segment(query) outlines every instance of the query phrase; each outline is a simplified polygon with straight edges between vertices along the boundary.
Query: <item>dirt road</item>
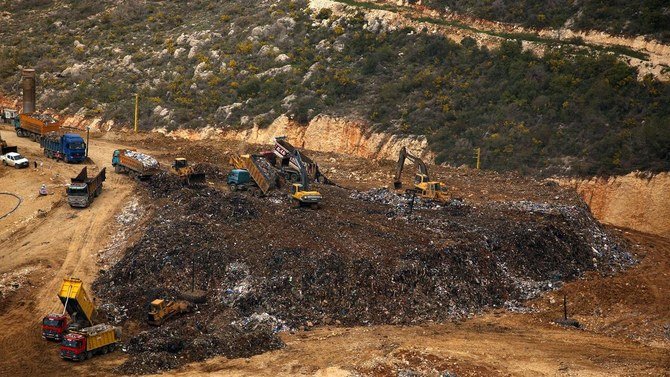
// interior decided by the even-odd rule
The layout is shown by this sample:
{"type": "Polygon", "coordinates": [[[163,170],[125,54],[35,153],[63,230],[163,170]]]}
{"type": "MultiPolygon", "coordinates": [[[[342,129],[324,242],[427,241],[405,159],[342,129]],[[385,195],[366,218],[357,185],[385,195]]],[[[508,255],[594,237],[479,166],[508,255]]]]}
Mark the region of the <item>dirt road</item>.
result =
{"type": "Polygon", "coordinates": [[[114,175],[110,162],[114,144],[92,140],[90,148],[90,156],[94,164],[89,164],[87,169],[96,171],[106,166],[109,172],[102,193],[88,209],[69,208],[64,197],[65,185],[83,166],[66,164],[44,158],[38,144],[3,130],[3,137],[12,145],[17,145],[20,152],[27,156],[31,162],[30,168],[18,170],[4,167],[0,171],[2,191],[14,193],[24,199],[16,211],[0,221],[0,274],[30,266],[29,287],[22,288],[21,294],[4,302],[0,310],[0,318],[6,329],[0,334],[0,375],[10,375],[20,369],[20,375],[40,375],[52,370],[56,374],[62,374],[62,363],[57,355],[57,345],[43,341],[40,332],[41,319],[45,314],[62,311],[62,305],[56,297],[56,291],[63,277],[74,276],[82,278],[89,286],[97,274],[96,253],[109,239],[115,223],[114,216],[126,201],[134,185],[127,177],[114,175]],[[50,196],[38,197],[38,190],[41,184],[47,184],[50,196]],[[37,159],[39,167],[35,170],[31,164],[37,159]]]}

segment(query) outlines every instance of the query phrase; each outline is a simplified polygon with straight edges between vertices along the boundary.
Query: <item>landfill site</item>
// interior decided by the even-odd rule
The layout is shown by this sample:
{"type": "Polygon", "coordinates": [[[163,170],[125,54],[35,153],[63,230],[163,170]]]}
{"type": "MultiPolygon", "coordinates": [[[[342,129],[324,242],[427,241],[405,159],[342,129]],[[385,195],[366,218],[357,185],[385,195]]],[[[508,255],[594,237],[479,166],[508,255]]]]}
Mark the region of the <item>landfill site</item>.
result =
{"type": "Polygon", "coordinates": [[[304,150],[282,136],[259,145],[217,139],[190,141],[152,133],[67,131],[25,111],[0,128],[5,156],[13,156],[0,167],[0,317],[7,327],[0,335],[0,375],[164,375],[477,376],[540,375],[553,376],[668,375],[670,366],[670,241],[665,237],[601,224],[575,190],[552,179],[536,179],[515,174],[430,165],[402,147],[397,161],[364,159],[349,155],[304,150]]]}

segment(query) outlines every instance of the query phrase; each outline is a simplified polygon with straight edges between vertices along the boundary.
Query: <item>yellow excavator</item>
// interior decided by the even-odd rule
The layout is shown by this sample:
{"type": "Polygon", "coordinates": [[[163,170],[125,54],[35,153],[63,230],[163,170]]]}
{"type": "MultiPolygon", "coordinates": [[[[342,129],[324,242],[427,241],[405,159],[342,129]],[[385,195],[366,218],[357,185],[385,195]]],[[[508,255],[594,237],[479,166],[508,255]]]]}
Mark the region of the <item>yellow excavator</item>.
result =
{"type": "Polygon", "coordinates": [[[177,175],[183,178],[185,184],[190,185],[201,185],[206,183],[206,177],[205,173],[198,173],[194,172],[193,166],[191,166],[185,158],[176,158],[172,166],[174,170],[177,175]]]}
{"type": "Polygon", "coordinates": [[[323,196],[317,191],[310,191],[309,186],[309,181],[307,172],[299,151],[295,150],[295,160],[300,170],[301,183],[293,183],[291,187],[291,198],[300,206],[309,206],[314,209],[318,208],[323,196]]]}
{"type": "Polygon", "coordinates": [[[449,199],[449,197],[444,184],[440,182],[430,180],[428,170],[426,164],[418,157],[411,155],[403,146],[399,153],[395,177],[394,178],[394,188],[398,190],[402,188],[402,184],[401,177],[404,166],[405,160],[408,159],[417,166],[418,170],[414,179],[413,188],[405,190],[408,192],[414,192],[420,197],[426,199],[439,200],[444,201],[449,199]]]}

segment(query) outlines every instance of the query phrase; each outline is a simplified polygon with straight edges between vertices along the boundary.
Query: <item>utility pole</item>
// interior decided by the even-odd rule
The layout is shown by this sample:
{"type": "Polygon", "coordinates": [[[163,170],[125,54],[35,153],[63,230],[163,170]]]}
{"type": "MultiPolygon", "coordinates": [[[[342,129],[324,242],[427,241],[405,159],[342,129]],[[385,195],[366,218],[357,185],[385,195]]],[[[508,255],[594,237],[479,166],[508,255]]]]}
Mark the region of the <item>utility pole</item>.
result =
{"type": "Polygon", "coordinates": [[[135,103],[134,122],[134,130],[136,134],[138,131],[138,126],[139,106],[139,94],[137,93],[135,97],[135,103]]]}
{"type": "Polygon", "coordinates": [[[479,170],[480,168],[480,163],[481,151],[481,147],[480,149],[479,147],[475,149],[476,155],[475,154],[476,162],[476,169],[479,170]]]}
{"type": "Polygon", "coordinates": [[[86,156],[88,159],[89,145],[90,127],[91,126],[87,126],[86,128],[87,132],[86,147],[86,156]]]}

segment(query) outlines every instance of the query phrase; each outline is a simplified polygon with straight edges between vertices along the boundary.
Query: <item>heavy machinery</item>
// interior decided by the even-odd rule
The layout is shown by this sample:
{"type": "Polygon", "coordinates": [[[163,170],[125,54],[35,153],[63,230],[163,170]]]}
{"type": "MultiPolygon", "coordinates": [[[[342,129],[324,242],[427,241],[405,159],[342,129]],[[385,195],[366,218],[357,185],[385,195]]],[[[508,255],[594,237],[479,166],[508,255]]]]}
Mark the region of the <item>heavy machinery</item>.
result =
{"type": "Polygon", "coordinates": [[[132,177],[140,180],[149,178],[160,171],[160,166],[157,160],[148,155],[131,150],[125,149],[118,149],[113,152],[112,161],[116,173],[126,173],[132,177]]]}
{"type": "Polygon", "coordinates": [[[249,190],[260,196],[265,195],[273,188],[278,187],[278,177],[274,168],[267,159],[260,155],[232,155],[230,160],[234,168],[228,176],[227,182],[231,191],[242,190],[249,190]]]}
{"type": "Polygon", "coordinates": [[[163,299],[156,299],[151,302],[147,320],[150,325],[159,326],[163,324],[168,319],[176,315],[189,312],[192,308],[192,304],[186,301],[167,301],[163,299]]]}
{"type": "Polygon", "coordinates": [[[83,162],[86,158],[86,144],[81,136],[75,133],[68,133],[61,135],[55,133],[51,133],[42,137],[40,140],[40,144],[46,157],[71,163],[78,163],[83,162]]]}
{"type": "Polygon", "coordinates": [[[18,148],[15,146],[8,146],[8,144],[2,137],[0,133],[0,155],[3,155],[11,152],[18,153],[18,148]]]}
{"type": "Polygon", "coordinates": [[[404,166],[405,160],[408,159],[416,165],[418,169],[418,173],[416,174],[414,179],[413,188],[406,190],[409,192],[414,192],[420,197],[425,199],[440,200],[448,200],[448,196],[445,185],[443,183],[435,181],[430,181],[428,170],[424,162],[419,158],[410,154],[403,146],[399,153],[396,172],[394,179],[394,188],[397,190],[402,188],[402,184],[401,177],[404,166]]]}
{"type": "Polygon", "coordinates": [[[186,185],[201,185],[206,183],[206,177],[205,173],[198,173],[194,172],[193,166],[189,165],[188,161],[184,158],[177,158],[176,157],[172,167],[175,172],[175,174],[181,177],[186,185]]]}
{"type": "Polygon", "coordinates": [[[299,206],[309,206],[314,209],[318,208],[319,204],[322,199],[322,195],[317,191],[309,191],[309,183],[308,174],[299,151],[295,150],[294,153],[294,158],[300,170],[300,177],[301,183],[293,183],[291,187],[291,196],[294,201],[296,201],[299,206]]]}
{"type": "MultiPolygon", "coordinates": [[[[285,136],[275,137],[275,142],[273,152],[277,159],[268,158],[272,164],[279,168],[280,172],[288,182],[299,182],[301,179],[301,174],[300,167],[296,159],[296,154],[297,148],[290,144],[285,136]]],[[[326,178],[321,173],[319,169],[318,164],[305,155],[301,153],[302,163],[309,179],[317,182],[328,183],[326,178]]]]}
{"type": "Polygon", "coordinates": [[[64,336],[60,348],[60,358],[78,361],[89,359],[96,354],[103,354],[114,351],[121,338],[121,329],[108,324],[101,324],[74,331],[64,336]]]}
{"type": "Polygon", "coordinates": [[[58,341],[62,340],[67,332],[86,327],[91,326],[93,322],[93,318],[96,312],[95,306],[87,294],[80,279],[74,278],[65,278],[58,293],[58,297],[64,305],[64,309],[62,313],[49,314],[43,318],[42,325],[42,337],[46,339],[56,340],[58,341]],[[67,313],[71,321],[69,323],[67,313]]]}
{"type": "Polygon", "coordinates": [[[106,178],[106,168],[104,168],[94,177],[90,179],[87,175],[87,167],[84,167],[78,175],[77,177],[71,179],[71,183],[66,190],[68,204],[72,207],[78,207],[83,208],[88,207],[95,197],[99,196],[102,191],[103,183],[106,178]]]}

